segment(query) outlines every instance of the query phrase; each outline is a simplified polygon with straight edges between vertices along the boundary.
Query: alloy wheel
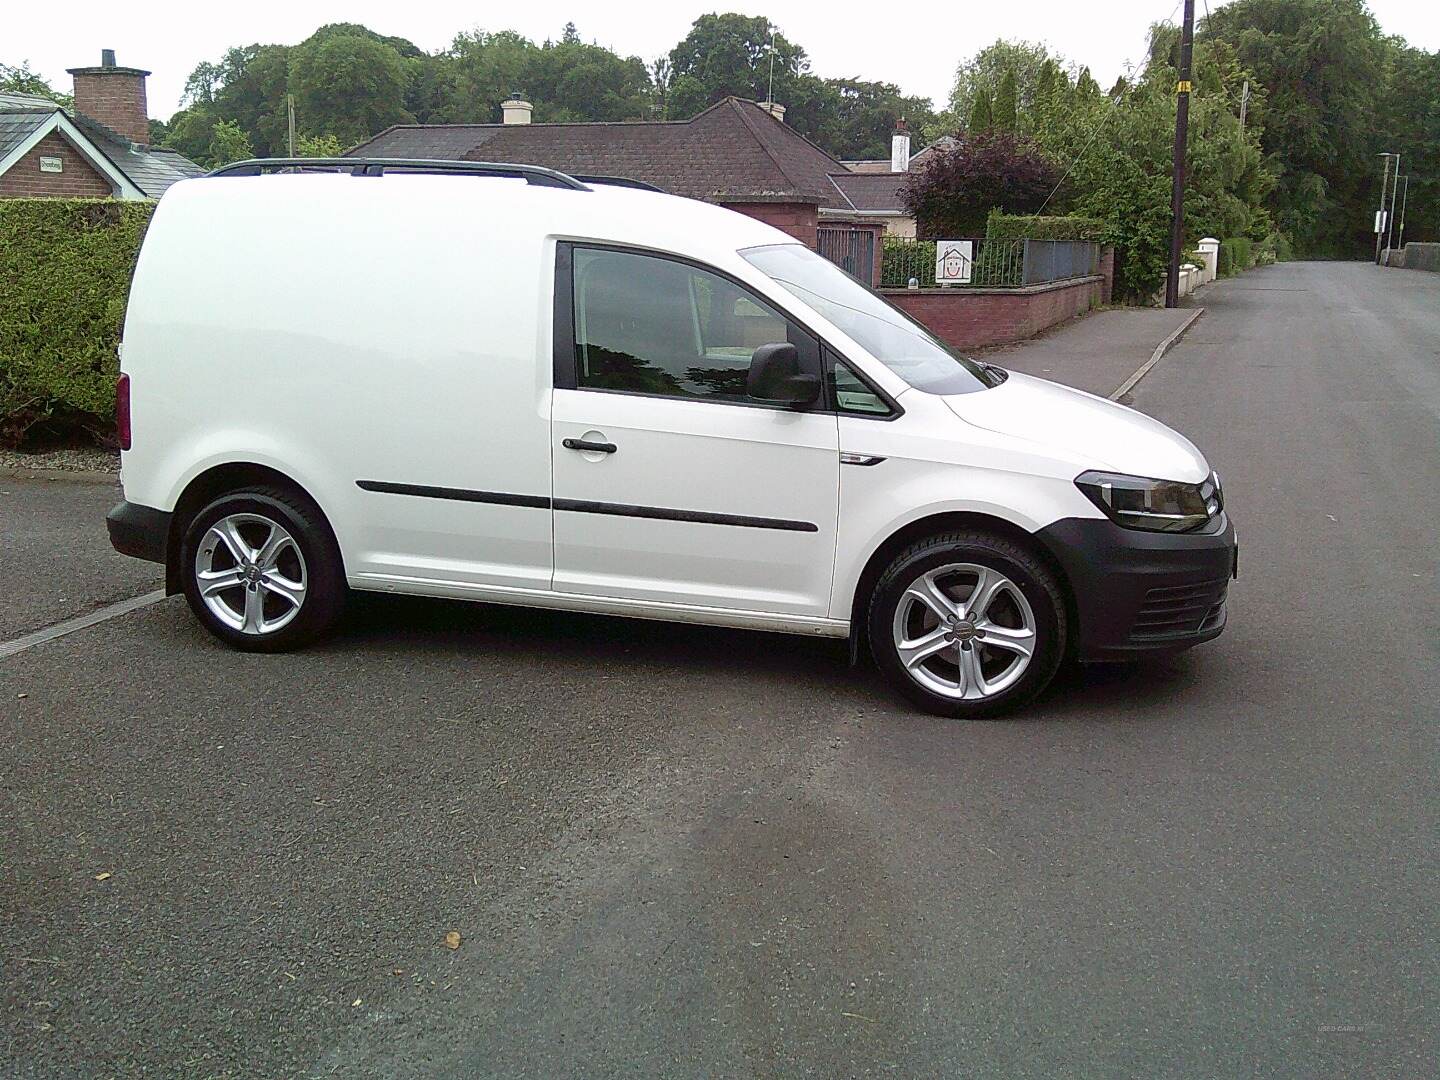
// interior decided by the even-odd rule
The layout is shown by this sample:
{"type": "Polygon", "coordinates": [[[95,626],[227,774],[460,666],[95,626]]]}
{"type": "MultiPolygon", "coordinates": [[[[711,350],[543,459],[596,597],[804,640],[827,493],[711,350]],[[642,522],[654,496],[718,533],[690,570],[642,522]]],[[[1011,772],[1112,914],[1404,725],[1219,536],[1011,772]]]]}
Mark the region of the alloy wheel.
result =
{"type": "Polygon", "coordinates": [[[256,513],[234,513],[216,520],[205,533],[196,551],[194,573],[198,594],[208,610],[225,625],[247,635],[261,636],[275,633],[291,623],[301,611],[306,598],[307,574],[304,556],[297,541],[286,528],[270,518],[256,513]]]}
{"type": "Polygon", "coordinates": [[[892,627],[894,645],[906,673],[922,687],[945,698],[973,701],[994,697],[1014,685],[1028,669],[1038,644],[1036,616],[1017,583],[995,569],[975,563],[952,563],[927,571],[911,582],[896,607],[892,627]]]}

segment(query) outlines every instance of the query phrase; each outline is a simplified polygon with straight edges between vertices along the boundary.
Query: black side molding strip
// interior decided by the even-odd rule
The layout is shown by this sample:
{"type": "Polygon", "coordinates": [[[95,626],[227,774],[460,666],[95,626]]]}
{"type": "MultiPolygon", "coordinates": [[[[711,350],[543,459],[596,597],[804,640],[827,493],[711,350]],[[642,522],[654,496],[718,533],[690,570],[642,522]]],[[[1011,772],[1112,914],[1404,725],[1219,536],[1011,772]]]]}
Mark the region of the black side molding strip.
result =
{"type": "Polygon", "coordinates": [[[482,503],[550,509],[550,499],[546,497],[430,486],[366,480],[357,480],[357,486],[366,491],[482,503]]]}
{"type": "MultiPolygon", "coordinates": [[[[819,532],[817,524],[803,521],[611,503],[564,499],[555,499],[552,508],[559,511],[619,516],[799,532],[819,532]]],[[[553,501],[546,497],[366,480],[357,480],[357,486],[366,491],[473,502],[550,509],[553,501]]]]}
{"type": "Polygon", "coordinates": [[[555,499],[554,509],[561,511],[641,518],[801,532],[819,532],[816,524],[804,521],[712,513],[708,512],[564,499],[555,499]]]}

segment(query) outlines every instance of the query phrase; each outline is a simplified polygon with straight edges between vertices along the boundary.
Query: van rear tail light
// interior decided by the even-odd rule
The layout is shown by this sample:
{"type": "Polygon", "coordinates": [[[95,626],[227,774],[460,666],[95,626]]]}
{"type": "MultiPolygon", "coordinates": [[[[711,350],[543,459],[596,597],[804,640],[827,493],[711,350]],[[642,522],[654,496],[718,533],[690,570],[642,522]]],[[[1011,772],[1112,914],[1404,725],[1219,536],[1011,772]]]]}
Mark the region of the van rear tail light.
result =
{"type": "Polygon", "coordinates": [[[116,421],[117,435],[121,450],[130,450],[132,441],[130,380],[128,374],[121,373],[118,379],[116,390],[116,421]]]}

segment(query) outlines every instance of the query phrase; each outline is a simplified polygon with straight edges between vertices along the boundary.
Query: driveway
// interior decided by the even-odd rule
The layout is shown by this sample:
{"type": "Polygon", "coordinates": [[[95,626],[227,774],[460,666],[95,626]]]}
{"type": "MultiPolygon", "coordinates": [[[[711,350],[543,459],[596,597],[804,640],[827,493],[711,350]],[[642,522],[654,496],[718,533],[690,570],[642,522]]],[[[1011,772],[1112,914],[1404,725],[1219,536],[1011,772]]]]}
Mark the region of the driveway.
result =
{"type": "Polygon", "coordinates": [[[1440,277],[1353,264],[1295,264],[1263,269],[1206,290],[1207,314],[1134,391],[1136,405],[1189,433],[1220,469],[1243,545],[1227,633],[1171,662],[1067,674],[1037,707],[1008,722],[948,723],[906,709],[869,669],[849,670],[842,643],[375,596],[356,604],[339,638],[297,656],[249,657],[213,645],[175,598],[1,660],[0,1074],[20,1076],[1109,1076],[1421,1076],[1434,1075],[1436,743],[1440,683],[1436,522],[1440,517],[1440,277]]]}

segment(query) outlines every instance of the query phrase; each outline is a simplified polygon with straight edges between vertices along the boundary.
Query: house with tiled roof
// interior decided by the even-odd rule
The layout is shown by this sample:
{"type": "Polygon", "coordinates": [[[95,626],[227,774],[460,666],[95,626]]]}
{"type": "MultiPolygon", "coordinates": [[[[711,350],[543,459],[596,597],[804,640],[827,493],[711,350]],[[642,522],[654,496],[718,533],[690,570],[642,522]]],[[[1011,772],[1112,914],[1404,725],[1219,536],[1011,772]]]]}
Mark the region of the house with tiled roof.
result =
{"type": "Polygon", "coordinates": [[[924,169],[934,157],[955,144],[954,137],[944,136],[912,155],[910,151],[910,136],[904,120],[900,120],[892,139],[892,156],[888,159],[842,160],[851,176],[836,178],[856,207],[865,207],[865,213],[885,219],[887,235],[914,237],[916,233],[915,219],[904,203],[902,191],[912,174],[924,169]]]}
{"type": "Polygon", "coordinates": [[[150,146],[146,94],[147,70],[116,66],[113,50],[104,50],[100,66],[68,69],[74,80],[74,107],[68,111],[45,97],[0,91],[0,197],[111,197],[134,200],[159,198],[177,180],[205,174],[203,168],[172,150],[150,146]]]}
{"type": "Polygon", "coordinates": [[[862,278],[873,280],[879,254],[878,238],[893,223],[913,222],[898,197],[902,177],[857,174],[783,121],[783,105],[728,97],[688,120],[531,124],[532,105],[517,97],[503,103],[500,124],[395,125],[348,152],[353,156],[501,161],[540,165],[579,175],[609,175],[643,181],[669,193],[716,203],[771,223],[831,257],[862,278]]]}

